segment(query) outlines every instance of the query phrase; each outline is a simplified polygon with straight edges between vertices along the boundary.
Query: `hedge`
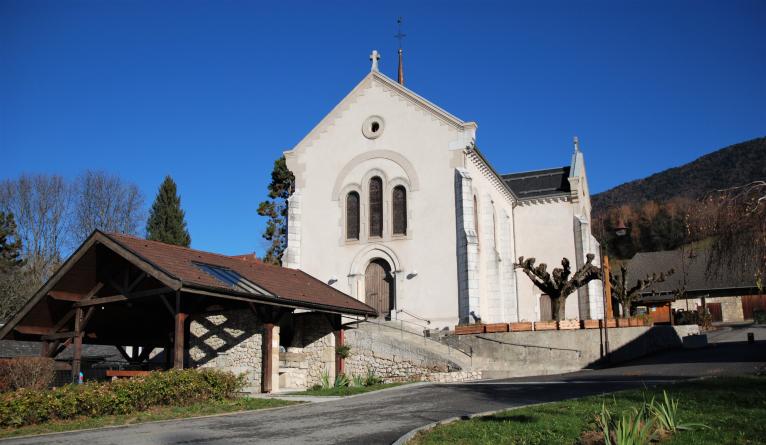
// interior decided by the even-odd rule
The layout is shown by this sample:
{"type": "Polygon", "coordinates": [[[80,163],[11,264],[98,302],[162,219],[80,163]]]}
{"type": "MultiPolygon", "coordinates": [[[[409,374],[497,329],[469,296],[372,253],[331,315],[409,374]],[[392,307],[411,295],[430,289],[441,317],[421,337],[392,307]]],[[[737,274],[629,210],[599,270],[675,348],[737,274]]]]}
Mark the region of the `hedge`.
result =
{"type": "Polygon", "coordinates": [[[211,369],[191,370],[153,372],[146,376],[108,382],[91,382],[80,385],[68,385],[50,390],[30,389],[26,388],[0,395],[0,427],[17,427],[49,421],[70,419],[82,416],[96,417],[109,415],[128,414],[156,406],[183,406],[210,400],[221,400],[231,398],[244,386],[244,377],[211,369]]]}

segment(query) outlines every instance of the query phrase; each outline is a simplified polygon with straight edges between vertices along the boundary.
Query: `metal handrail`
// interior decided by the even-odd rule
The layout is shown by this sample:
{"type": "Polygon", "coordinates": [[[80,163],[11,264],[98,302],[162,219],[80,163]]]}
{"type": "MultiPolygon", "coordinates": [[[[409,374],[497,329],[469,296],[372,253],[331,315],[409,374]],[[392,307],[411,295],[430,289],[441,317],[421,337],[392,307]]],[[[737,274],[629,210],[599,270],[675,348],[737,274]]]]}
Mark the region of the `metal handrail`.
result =
{"type": "Polygon", "coordinates": [[[423,317],[421,317],[410,312],[404,309],[399,309],[395,311],[398,313],[404,313],[422,321],[425,321],[427,325],[431,325],[431,321],[423,317]]]}
{"type": "MultiPolygon", "coordinates": [[[[371,323],[375,324],[380,327],[385,327],[394,330],[399,331],[402,333],[406,333],[421,337],[425,340],[428,340],[441,345],[447,346],[448,352],[452,350],[456,350],[470,358],[472,358],[472,354],[470,354],[460,349],[427,336],[426,335],[390,325],[381,323],[373,319],[367,319],[365,320],[358,320],[348,323],[349,324],[355,323],[358,324],[364,322],[371,323]]],[[[416,323],[411,322],[407,322],[419,326],[423,326],[416,323]]],[[[406,320],[398,320],[397,321],[403,322],[406,320]]]]}

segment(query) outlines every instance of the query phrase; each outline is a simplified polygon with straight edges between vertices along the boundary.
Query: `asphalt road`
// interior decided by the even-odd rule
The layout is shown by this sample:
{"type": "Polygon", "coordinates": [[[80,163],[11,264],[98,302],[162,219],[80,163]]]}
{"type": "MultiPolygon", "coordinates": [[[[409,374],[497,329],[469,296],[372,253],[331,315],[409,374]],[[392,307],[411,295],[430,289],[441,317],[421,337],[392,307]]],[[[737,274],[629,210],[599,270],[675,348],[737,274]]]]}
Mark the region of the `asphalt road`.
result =
{"type": "Polygon", "coordinates": [[[531,377],[460,384],[411,386],[327,402],[297,406],[262,412],[252,412],[213,417],[171,421],[8,440],[1,444],[129,444],[133,445],[180,444],[242,444],[246,443],[291,444],[389,444],[410,430],[438,420],[491,410],[570,398],[675,381],[702,376],[747,374],[766,364],[766,340],[751,345],[740,342],[715,343],[704,349],[670,351],[614,368],[540,377],[531,377]]]}

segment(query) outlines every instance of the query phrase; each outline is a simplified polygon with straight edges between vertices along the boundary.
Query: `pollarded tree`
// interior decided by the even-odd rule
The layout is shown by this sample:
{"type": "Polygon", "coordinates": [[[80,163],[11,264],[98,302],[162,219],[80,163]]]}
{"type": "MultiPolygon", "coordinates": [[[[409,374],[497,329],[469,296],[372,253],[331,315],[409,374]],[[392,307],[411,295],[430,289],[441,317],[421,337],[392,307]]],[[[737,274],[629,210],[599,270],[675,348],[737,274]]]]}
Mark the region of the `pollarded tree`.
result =
{"type": "Polygon", "coordinates": [[[620,266],[620,275],[618,276],[610,272],[609,277],[613,295],[620,303],[622,307],[622,316],[626,318],[630,316],[633,303],[641,294],[644,290],[653,286],[654,284],[664,282],[666,278],[674,273],[674,269],[671,269],[658,275],[654,272],[651,276],[647,275],[646,278],[637,280],[635,285],[630,287],[628,283],[629,280],[627,267],[624,264],[620,266]]]}
{"type": "Polygon", "coordinates": [[[156,198],[151,208],[146,230],[147,232],[147,239],[188,247],[191,241],[187,228],[185,220],[185,214],[181,207],[181,200],[177,193],[177,188],[175,183],[170,176],[166,176],[160,187],[156,198]]]}
{"type": "Polygon", "coordinates": [[[601,278],[601,270],[592,264],[594,254],[586,254],[587,262],[572,275],[570,263],[566,257],[561,260],[562,268],[554,268],[552,273],[547,272],[547,266],[544,262],[535,267],[535,258],[528,258],[520,257],[518,263],[513,264],[515,268],[521,268],[526,275],[530,278],[535,286],[549,296],[554,320],[559,321],[565,318],[565,301],[567,297],[581,287],[593,280],[601,278]]]}

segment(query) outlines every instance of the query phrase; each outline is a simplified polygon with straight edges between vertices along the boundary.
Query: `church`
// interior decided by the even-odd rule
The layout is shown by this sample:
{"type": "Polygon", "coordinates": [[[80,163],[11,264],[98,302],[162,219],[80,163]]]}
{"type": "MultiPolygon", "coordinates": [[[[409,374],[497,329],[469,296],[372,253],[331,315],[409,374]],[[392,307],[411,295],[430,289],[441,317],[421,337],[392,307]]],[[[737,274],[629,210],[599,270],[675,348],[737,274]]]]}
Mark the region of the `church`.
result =
{"type": "MultiPolygon", "coordinates": [[[[520,256],[533,257],[553,270],[565,256],[578,268],[591,252],[598,260],[599,246],[591,231],[591,206],[584,157],[576,138],[569,164],[543,170],[505,174],[513,165],[496,169],[476,147],[477,123],[460,119],[405,87],[400,50],[397,81],[379,72],[377,51],[372,51],[370,72],[292,149],[284,153],[288,167],[295,176],[295,190],[288,202],[288,243],[282,259],[285,267],[300,269],[377,310],[382,317],[443,329],[459,324],[549,320],[552,316],[550,300],[513,264],[520,256]]],[[[566,298],[565,318],[592,319],[603,317],[602,283],[595,281],[566,298]]]]}

